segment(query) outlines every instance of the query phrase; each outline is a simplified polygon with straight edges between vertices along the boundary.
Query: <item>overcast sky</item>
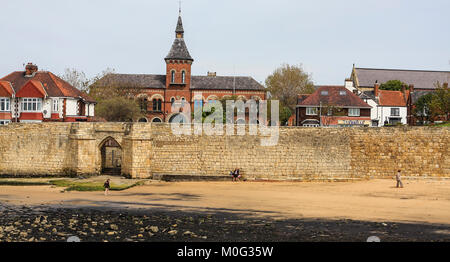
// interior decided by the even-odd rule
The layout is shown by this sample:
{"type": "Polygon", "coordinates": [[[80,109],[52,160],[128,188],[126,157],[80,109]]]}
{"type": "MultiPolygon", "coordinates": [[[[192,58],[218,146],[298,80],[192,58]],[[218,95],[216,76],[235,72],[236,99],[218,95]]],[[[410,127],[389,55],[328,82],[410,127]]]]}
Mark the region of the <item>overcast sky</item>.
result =
{"type": "MultiPolygon", "coordinates": [[[[185,40],[192,56],[195,60],[192,68],[195,75],[206,75],[207,71],[213,71],[220,75],[242,75],[251,76],[261,82],[282,63],[303,64],[305,70],[311,74],[315,84],[343,84],[345,78],[349,77],[353,62],[359,67],[420,69],[450,71],[450,0],[319,0],[310,1],[286,0],[183,0],[182,5],[182,14],[185,32],[185,40]]],[[[0,29],[0,77],[23,68],[23,63],[30,62],[36,63],[39,68],[60,74],[68,67],[83,71],[90,77],[109,67],[120,73],[134,73],[165,74],[164,60],[173,42],[178,12],[178,0],[26,0],[1,0],[0,29]]]]}

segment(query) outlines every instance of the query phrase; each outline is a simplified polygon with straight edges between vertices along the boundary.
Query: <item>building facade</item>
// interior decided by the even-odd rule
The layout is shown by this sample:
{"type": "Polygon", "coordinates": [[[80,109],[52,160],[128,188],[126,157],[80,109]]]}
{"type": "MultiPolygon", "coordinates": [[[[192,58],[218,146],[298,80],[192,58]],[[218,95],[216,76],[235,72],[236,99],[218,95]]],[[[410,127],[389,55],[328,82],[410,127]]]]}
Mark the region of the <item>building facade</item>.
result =
{"type": "Polygon", "coordinates": [[[91,98],[52,73],[45,71],[38,71],[38,67],[32,63],[28,63],[25,68],[25,71],[16,71],[0,79],[0,125],[4,125],[12,122],[44,122],[51,121],[62,122],[91,121],[94,115],[96,101],[91,98]]]}
{"type": "Polygon", "coordinates": [[[335,127],[368,126],[371,124],[370,113],[371,107],[352,92],[351,92],[343,86],[318,86],[317,90],[313,94],[307,95],[302,94],[298,96],[298,101],[296,111],[296,126],[313,127],[326,126],[335,127]]]}
{"type": "Polygon", "coordinates": [[[266,92],[263,86],[251,77],[233,76],[219,76],[215,73],[211,72],[204,76],[195,76],[191,74],[191,71],[194,60],[191,56],[184,40],[184,32],[181,14],[179,14],[175,34],[175,39],[168,54],[165,58],[166,71],[164,75],[146,74],[110,74],[99,80],[96,84],[105,87],[112,85],[134,88],[140,90],[136,96],[141,106],[141,110],[145,113],[145,117],[136,120],[140,122],[171,122],[180,117],[183,119],[189,118],[189,112],[193,112],[195,105],[202,105],[209,102],[234,97],[244,100],[254,99],[257,100],[266,100],[266,92]],[[179,106],[172,106],[175,104],[179,106]]]}
{"type": "Polygon", "coordinates": [[[405,70],[401,69],[385,69],[363,68],[356,68],[354,65],[352,71],[350,78],[346,79],[346,88],[355,93],[372,106],[371,117],[373,126],[379,126],[401,124],[415,125],[419,122],[414,113],[415,104],[420,97],[435,91],[437,87],[437,82],[447,87],[450,80],[450,71],[405,70]],[[379,89],[380,85],[391,80],[399,80],[407,85],[400,91],[388,91],[379,89]]]}

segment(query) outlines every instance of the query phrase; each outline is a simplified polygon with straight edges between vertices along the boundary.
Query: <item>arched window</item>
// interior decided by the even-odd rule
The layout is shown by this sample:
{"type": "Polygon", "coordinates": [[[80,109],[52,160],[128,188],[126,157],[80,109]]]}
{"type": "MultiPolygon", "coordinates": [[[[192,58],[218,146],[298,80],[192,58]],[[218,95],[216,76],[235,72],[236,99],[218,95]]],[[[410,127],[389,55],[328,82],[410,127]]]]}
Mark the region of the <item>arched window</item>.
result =
{"type": "Polygon", "coordinates": [[[147,98],[143,98],[139,100],[140,108],[142,112],[147,112],[148,101],[147,98]]]}
{"type": "Polygon", "coordinates": [[[172,107],[175,102],[175,98],[173,96],[171,99],[171,103],[172,107]]]}
{"type": "Polygon", "coordinates": [[[162,100],[160,99],[153,99],[152,103],[153,105],[153,111],[161,111],[162,109],[162,100]]]}
{"type": "Polygon", "coordinates": [[[156,117],[151,121],[154,123],[161,123],[162,121],[160,118],[156,117]]]}
{"type": "Polygon", "coordinates": [[[175,71],[171,71],[171,83],[175,83],[175,71]]]}
{"type": "Polygon", "coordinates": [[[182,71],[182,82],[184,85],[185,81],[186,75],[185,71],[182,71]]]}

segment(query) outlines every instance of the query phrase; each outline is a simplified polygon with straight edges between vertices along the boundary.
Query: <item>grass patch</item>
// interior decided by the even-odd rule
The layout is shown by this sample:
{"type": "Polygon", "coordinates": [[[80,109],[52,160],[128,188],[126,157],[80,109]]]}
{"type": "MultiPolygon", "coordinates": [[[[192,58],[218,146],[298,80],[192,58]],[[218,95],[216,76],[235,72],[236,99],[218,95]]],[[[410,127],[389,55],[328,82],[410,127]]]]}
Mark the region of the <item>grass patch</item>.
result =
{"type": "Polygon", "coordinates": [[[0,180],[0,187],[1,185],[6,186],[37,186],[46,185],[50,185],[50,183],[48,182],[40,182],[22,181],[18,181],[4,180],[0,180]]]}
{"type": "MultiPolygon", "coordinates": [[[[62,179],[62,180],[38,181],[33,181],[11,180],[0,180],[0,186],[47,186],[52,185],[58,187],[63,187],[67,191],[104,191],[103,182],[84,182],[74,181],[62,179]]],[[[130,184],[119,185],[111,183],[110,191],[122,191],[143,184],[142,182],[136,182],[138,183],[130,184]]]]}
{"type": "MultiPolygon", "coordinates": [[[[66,180],[52,180],[49,184],[59,187],[65,187],[67,192],[68,191],[104,191],[103,183],[101,182],[78,182],[66,180]]],[[[110,190],[113,191],[122,191],[139,185],[142,184],[138,182],[130,185],[114,185],[112,182],[110,190]]]]}
{"type": "Polygon", "coordinates": [[[446,122],[448,123],[444,123],[436,125],[434,126],[438,127],[450,127],[450,122],[446,122]]]}

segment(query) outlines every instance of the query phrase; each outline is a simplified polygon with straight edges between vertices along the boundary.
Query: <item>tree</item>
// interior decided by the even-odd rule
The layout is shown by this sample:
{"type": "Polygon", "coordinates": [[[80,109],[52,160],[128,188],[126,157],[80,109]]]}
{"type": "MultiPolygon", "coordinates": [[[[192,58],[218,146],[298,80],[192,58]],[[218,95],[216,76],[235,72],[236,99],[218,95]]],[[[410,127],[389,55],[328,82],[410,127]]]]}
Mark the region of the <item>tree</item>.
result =
{"type": "Polygon", "coordinates": [[[90,84],[87,93],[97,101],[96,112],[97,116],[104,118],[108,121],[117,122],[131,122],[136,120],[145,115],[146,111],[147,103],[146,97],[139,97],[138,94],[142,92],[141,87],[136,85],[126,83],[126,84],[119,82],[113,75],[115,69],[107,68],[107,69],[98,74],[89,81],[90,84]]]}
{"type": "Polygon", "coordinates": [[[438,81],[435,86],[436,86],[436,91],[434,97],[433,95],[432,105],[434,105],[437,112],[437,113],[445,118],[445,121],[448,121],[450,117],[450,88],[448,87],[448,83],[441,85],[438,81]]]}
{"type": "Polygon", "coordinates": [[[433,122],[439,119],[439,118],[448,121],[450,116],[450,90],[448,85],[442,85],[438,82],[435,86],[436,86],[436,91],[420,97],[416,103],[414,111],[415,116],[421,120],[422,124],[426,121],[433,122]]]}
{"type": "Polygon", "coordinates": [[[110,122],[132,122],[142,116],[142,114],[138,103],[133,99],[122,97],[115,97],[102,100],[97,104],[96,109],[96,115],[105,119],[110,122]]]}
{"type": "Polygon", "coordinates": [[[403,86],[407,86],[406,84],[399,80],[390,80],[380,85],[380,89],[383,90],[400,91],[401,91],[403,86]]]}
{"type": "MultiPolygon", "coordinates": [[[[314,87],[313,83],[309,74],[304,71],[301,65],[298,66],[294,65],[284,64],[275,70],[272,74],[268,76],[265,82],[267,88],[271,95],[273,99],[276,99],[280,101],[280,107],[282,105],[289,108],[291,112],[295,112],[297,101],[298,94],[310,94],[314,92],[314,87]]],[[[280,112],[287,111],[281,108],[280,112]]]]}
{"type": "Polygon", "coordinates": [[[78,89],[83,92],[87,93],[90,83],[91,85],[91,81],[90,79],[86,77],[85,73],[74,68],[66,68],[63,75],[60,75],[60,78],[64,80],[74,87],[78,89]]]}

